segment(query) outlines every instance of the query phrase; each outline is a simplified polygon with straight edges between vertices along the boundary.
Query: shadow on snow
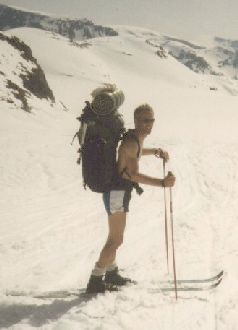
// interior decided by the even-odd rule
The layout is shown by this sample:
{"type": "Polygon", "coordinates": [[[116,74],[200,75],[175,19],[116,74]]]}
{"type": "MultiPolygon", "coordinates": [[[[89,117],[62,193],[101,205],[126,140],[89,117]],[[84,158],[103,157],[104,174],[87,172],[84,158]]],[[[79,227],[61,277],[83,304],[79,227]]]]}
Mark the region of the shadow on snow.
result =
{"type": "Polygon", "coordinates": [[[0,327],[9,327],[15,324],[19,323],[23,320],[28,320],[28,323],[33,326],[38,327],[42,326],[50,321],[55,321],[57,320],[71,309],[72,307],[77,306],[79,307],[81,304],[85,303],[95,297],[95,296],[81,295],[74,300],[55,299],[51,304],[43,303],[42,305],[30,304],[17,304],[17,303],[9,305],[7,304],[0,304],[0,327]]]}

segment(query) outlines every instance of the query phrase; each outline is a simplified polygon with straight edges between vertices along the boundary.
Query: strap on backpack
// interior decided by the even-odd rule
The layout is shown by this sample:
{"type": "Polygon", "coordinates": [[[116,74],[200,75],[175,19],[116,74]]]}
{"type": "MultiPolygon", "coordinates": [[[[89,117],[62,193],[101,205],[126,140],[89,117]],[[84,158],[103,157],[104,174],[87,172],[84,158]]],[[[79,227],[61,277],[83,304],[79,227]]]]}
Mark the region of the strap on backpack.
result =
{"type": "Polygon", "coordinates": [[[123,135],[122,140],[122,141],[129,137],[134,139],[136,142],[138,146],[137,157],[138,159],[141,151],[141,149],[140,144],[138,139],[136,135],[134,134],[132,129],[130,129],[123,135]]]}
{"type": "MultiPolygon", "coordinates": [[[[139,158],[141,150],[140,144],[138,139],[137,136],[136,137],[134,133],[133,135],[133,130],[128,130],[124,135],[122,139],[123,140],[128,137],[132,137],[136,142],[138,146],[137,157],[138,158],[139,158]]],[[[136,190],[137,194],[141,195],[142,194],[144,190],[142,189],[138,183],[131,181],[132,188],[134,188],[136,190]]],[[[130,178],[131,178],[130,174],[127,172],[127,168],[125,167],[120,174],[120,176],[121,178],[124,173],[130,178]]]]}

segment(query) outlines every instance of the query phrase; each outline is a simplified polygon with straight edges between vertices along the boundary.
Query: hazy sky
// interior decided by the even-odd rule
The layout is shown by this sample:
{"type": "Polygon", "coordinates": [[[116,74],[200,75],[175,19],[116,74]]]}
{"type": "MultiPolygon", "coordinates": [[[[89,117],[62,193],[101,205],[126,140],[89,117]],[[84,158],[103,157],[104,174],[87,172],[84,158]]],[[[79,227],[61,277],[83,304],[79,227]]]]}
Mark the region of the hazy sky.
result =
{"type": "Polygon", "coordinates": [[[131,25],[152,28],[162,33],[186,38],[192,40],[201,40],[203,36],[215,36],[228,37],[238,39],[238,0],[63,0],[0,0],[2,4],[18,6],[28,9],[42,11],[68,17],[81,18],[85,17],[98,24],[118,24],[131,25]]]}

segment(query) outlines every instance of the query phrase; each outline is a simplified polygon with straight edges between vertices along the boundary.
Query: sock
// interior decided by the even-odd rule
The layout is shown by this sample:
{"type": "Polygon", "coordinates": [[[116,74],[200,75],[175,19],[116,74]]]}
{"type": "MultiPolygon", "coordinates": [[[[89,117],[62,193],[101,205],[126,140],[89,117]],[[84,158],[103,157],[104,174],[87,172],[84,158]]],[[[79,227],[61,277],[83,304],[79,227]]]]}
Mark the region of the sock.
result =
{"type": "Polygon", "coordinates": [[[114,271],[117,267],[117,263],[114,261],[113,263],[106,267],[108,268],[105,270],[110,271],[114,271]]]}
{"type": "Polygon", "coordinates": [[[98,264],[95,264],[95,266],[93,270],[92,271],[91,275],[96,276],[103,276],[106,271],[106,268],[101,268],[96,265],[98,264]]]}

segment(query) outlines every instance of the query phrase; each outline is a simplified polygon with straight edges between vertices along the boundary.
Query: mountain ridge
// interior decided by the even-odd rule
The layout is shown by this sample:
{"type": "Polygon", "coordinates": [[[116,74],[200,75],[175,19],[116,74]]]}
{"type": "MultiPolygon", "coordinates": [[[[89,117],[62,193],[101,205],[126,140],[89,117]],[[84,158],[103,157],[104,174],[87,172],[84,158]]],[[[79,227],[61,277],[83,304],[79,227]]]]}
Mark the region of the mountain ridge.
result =
{"type": "MultiPolygon", "coordinates": [[[[204,46],[179,38],[159,34],[148,30],[146,42],[155,47],[161,47],[177,60],[194,72],[218,76],[227,76],[233,80],[238,80],[238,40],[227,39],[215,36],[212,46],[204,46]]],[[[20,27],[27,27],[36,28],[56,33],[68,38],[72,42],[76,42],[80,40],[85,40],[93,38],[111,36],[118,36],[121,32],[120,28],[118,29],[112,25],[108,27],[97,25],[85,18],[78,20],[76,19],[62,18],[55,16],[4,5],[0,4],[0,30],[6,31],[7,30],[20,27]]],[[[133,34],[133,28],[124,26],[129,31],[133,34]]]]}
{"type": "Polygon", "coordinates": [[[12,7],[0,4],[0,30],[5,31],[13,28],[24,27],[28,27],[37,28],[58,33],[69,38],[71,41],[75,40],[79,40],[86,39],[103,36],[116,36],[119,34],[110,27],[105,27],[101,25],[96,25],[91,21],[85,18],[80,20],[78,19],[60,18],[56,16],[19,9],[12,7]]]}

